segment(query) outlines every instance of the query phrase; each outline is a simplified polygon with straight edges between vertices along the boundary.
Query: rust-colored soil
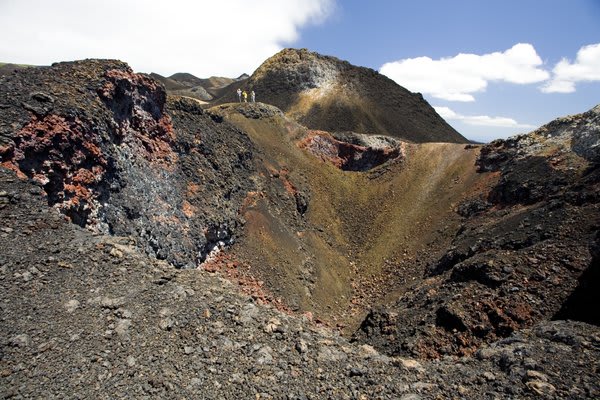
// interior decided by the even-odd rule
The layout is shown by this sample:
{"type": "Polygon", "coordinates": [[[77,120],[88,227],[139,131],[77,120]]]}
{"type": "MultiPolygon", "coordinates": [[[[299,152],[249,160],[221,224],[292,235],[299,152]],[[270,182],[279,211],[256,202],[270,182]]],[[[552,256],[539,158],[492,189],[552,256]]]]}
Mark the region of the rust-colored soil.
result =
{"type": "MultiPolygon", "coordinates": [[[[246,118],[232,107],[222,106],[211,109],[246,132],[260,151],[258,161],[262,176],[260,182],[261,192],[249,194],[242,216],[246,221],[244,238],[231,250],[242,260],[247,262],[251,270],[275,296],[283,298],[291,309],[313,312],[333,325],[354,329],[369,308],[388,301],[403,291],[405,286],[421,276],[427,263],[434,261],[439,251],[446,248],[459,227],[459,217],[455,211],[458,203],[496,181],[496,175],[489,173],[477,174],[474,165],[479,151],[477,147],[446,143],[414,144],[403,142],[396,158],[365,172],[344,171],[340,169],[341,158],[330,153],[332,143],[339,142],[329,136],[328,146],[315,146],[314,139],[328,137],[327,132],[312,132],[280,115],[263,118],[246,118]],[[298,206],[299,198],[306,199],[307,206],[304,214],[298,206]]],[[[345,144],[358,150],[366,148],[345,144]]]]}

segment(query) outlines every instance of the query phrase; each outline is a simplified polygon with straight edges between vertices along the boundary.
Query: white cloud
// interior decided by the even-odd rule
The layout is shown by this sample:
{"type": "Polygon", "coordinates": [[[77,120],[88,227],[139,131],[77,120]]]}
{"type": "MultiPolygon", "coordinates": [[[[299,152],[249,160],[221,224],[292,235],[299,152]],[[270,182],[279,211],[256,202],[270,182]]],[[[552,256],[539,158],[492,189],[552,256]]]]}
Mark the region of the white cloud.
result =
{"type": "Polygon", "coordinates": [[[443,118],[447,120],[457,120],[469,125],[502,128],[511,128],[532,129],[536,127],[536,126],[528,124],[519,123],[514,119],[506,117],[491,117],[486,115],[474,116],[468,116],[459,114],[447,107],[434,107],[437,113],[443,118]]]}
{"type": "Polygon", "coordinates": [[[379,71],[413,92],[421,92],[437,98],[452,101],[474,101],[473,94],[485,90],[489,82],[499,81],[517,84],[529,84],[543,81],[549,78],[550,74],[541,67],[543,63],[532,44],[520,43],[503,52],[497,52],[481,55],[461,53],[453,57],[434,60],[428,57],[421,57],[396,61],[384,64],[379,71]]]}
{"type": "Polygon", "coordinates": [[[545,93],[570,93],[575,92],[575,83],[582,82],[600,81],[600,43],[581,47],[577,54],[575,62],[571,63],[568,59],[564,58],[554,66],[552,79],[545,85],[540,90],[545,93]]]}
{"type": "Polygon", "coordinates": [[[52,62],[88,58],[116,58],[128,62],[136,71],[155,72],[169,75],[176,72],[189,72],[201,77],[220,75],[234,77],[244,72],[251,73],[267,58],[299,38],[299,28],[309,24],[322,22],[332,11],[334,0],[222,0],[216,1],[158,0],[0,0],[0,38],[0,62],[7,62],[46,65],[52,62]]]}

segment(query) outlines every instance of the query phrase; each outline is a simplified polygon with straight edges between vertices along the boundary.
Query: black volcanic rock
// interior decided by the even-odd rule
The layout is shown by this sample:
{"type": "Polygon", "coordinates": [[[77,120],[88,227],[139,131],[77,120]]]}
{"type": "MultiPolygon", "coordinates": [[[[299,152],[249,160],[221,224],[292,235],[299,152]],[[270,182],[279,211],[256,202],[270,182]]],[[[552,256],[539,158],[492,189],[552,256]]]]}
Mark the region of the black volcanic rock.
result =
{"type": "Polygon", "coordinates": [[[133,73],[126,64],[118,61],[87,60],[56,64],[51,67],[28,68],[0,78],[0,159],[3,167],[15,170],[23,177],[31,179],[43,188],[49,205],[58,208],[75,223],[101,232],[134,237],[148,253],[181,267],[197,265],[218,243],[232,241],[239,222],[237,210],[250,187],[248,176],[252,171],[252,146],[245,134],[226,123],[217,123],[193,101],[180,98],[168,101],[163,87],[147,75],[133,73]]]}
{"type": "Polygon", "coordinates": [[[549,321],[480,350],[475,358],[420,360],[386,357],[370,347],[350,343],[334,331],[316,326],[304,317],[290,315],[258,303],[219,276],[198,270],[180,270],[137,251],[133,238],[93,234],[64,220],[60,214],[46,206],[35,185],[17,178],[13,172],[0,167],[0,350],[2,357],[0,372],[0,398],[86,399],[105,398],[247,399],[257,397],[275,399],[359,398],[357,392],[366,398],[399,399],[434,398],[530,398],[541,393],[551,398],[597,398],[599,393],[596,365],[600,353],[597,329],[592,325],[570,321],[549,321]]]}
{"type": "MultiPolygon", "coordinates": [[[[257,100],[275,105],[302,124],[310,128],[331,131],[352,131],[361,133],[387,135],[415,142],[453,142],[464,143],[468,141],[446,123],[424,99],[421,94],[413,93],[398,85],[390,79],[369,68],[353,66],[348,62],[302,49],[285,49],[264,62],[254,73],[248,81],[238,85],[247,90],[254,90],[257,94],[257,100]]],[[[232,85],[228,93],[217,102],[220,103],[237,101],[235,94],[236,85],[232,85]]]]}
{"type": "Polygon", "coordinates": [[[355,335],[355,339],[375,345],[390,355],[408,354],[435,357],[444,354],[470,354],[482,344],[505,337],[542,320],[559,319],[572,319],[599,324],[598,313],[592,305],[596,303],[600,289],[598,277],[598,242],[600,222],[600,167],[597,150],[600,143],[600,105],[585,113],[558,119],[528,134],[494,142],[482,148],[477,163],[480,172],[492,171],[498,176],[489,191],[458,205],[457,210],[463,218],[462,226],[446,251],[424,273],[426,279],[411,286],[395,304],[371,311],[355,335]]]}

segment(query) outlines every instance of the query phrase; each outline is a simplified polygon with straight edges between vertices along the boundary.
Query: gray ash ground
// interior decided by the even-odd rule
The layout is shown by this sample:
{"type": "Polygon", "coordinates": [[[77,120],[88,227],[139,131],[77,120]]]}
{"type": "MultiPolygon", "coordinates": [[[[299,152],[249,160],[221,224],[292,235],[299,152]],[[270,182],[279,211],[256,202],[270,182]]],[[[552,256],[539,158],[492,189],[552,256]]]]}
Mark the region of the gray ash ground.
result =
{"type": "Polygon", "coordinates": [[[131,238],[94,234],[71,223],[54,209],[48,207],[41,187],[17,178],[13,172],[0,168],[0,346],[0,397],[17,399],[30,398],[185,398],[334,399],[527,398],[597,398],[600,339],[596,326],[570,321],[544,322],[479,350],[474,357],[446,357],[432,361],[384,356],[369,346],[351,343],[334,332],[311,323],[306,317],[285,314],[243,295],[228,281],[201,270],[181,270],[140,253],[131,238]]]}

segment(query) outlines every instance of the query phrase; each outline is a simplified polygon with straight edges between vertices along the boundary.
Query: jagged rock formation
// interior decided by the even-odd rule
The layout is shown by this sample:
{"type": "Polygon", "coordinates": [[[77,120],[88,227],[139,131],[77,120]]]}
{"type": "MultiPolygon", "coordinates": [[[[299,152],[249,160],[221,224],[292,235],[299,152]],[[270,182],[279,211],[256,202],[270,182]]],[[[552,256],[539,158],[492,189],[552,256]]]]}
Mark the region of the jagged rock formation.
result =
{"type": "Polygon", "coordinates": [[[556,120],[529,134],[494,142],[482,148],[477,164],[479,172],[489,171],[500,178],[492,189],[460,204],[456,210],[465,218],[449,249],[425,271],[425,279],[409,288],[396,304],[372,311],[362,324],[355,338],[377,345],[389,354],[405,354],[435,356],[442,354],[469,354],[482,343],[501,338],[541,320],[556,318],[579,319],[599,325],[598,311],[590,308],[600,289],[598,277],[597,241],[600,223],[600,157],[600,105],[585,113],[556,120]]]}
{"type": "Polygon", "coordinates": [[[178,266],[193,266],[204,258],[219,241],[230,241],[239,222],[237,210],[250,186],[247,176],[252,172],[252,146],[245,135],[229,125],[215,122],[194,102],[181,99],[168,102],[164,88],[145,75],[134,74],[125,63],[89,60],[80,62],[57,64],[51,67],[20,70],[1,79],[0,86],[0,163],[43,186],[49,205],[57,207],[75,223],[106,233],[135,236],[147,251],[178,266]]]}
{"type": "MultiPolygon", "coordinates": [[[[448,142],[464,143],[468,141],[446,123],[424,99],[419,93],[412,93],[372,69],[357,67],[333,57],[325,56],[302,49],[285,49],[264,62],[242,86],[248,90],[255,90],[260,101],[275,105],[301,124],[313,129],[329,131],[352,131],[360,133],[385,135],[415,142],[448,142]]],[[[234,86],[218,101],[220,103],[236,101],[234,86]]]]}

